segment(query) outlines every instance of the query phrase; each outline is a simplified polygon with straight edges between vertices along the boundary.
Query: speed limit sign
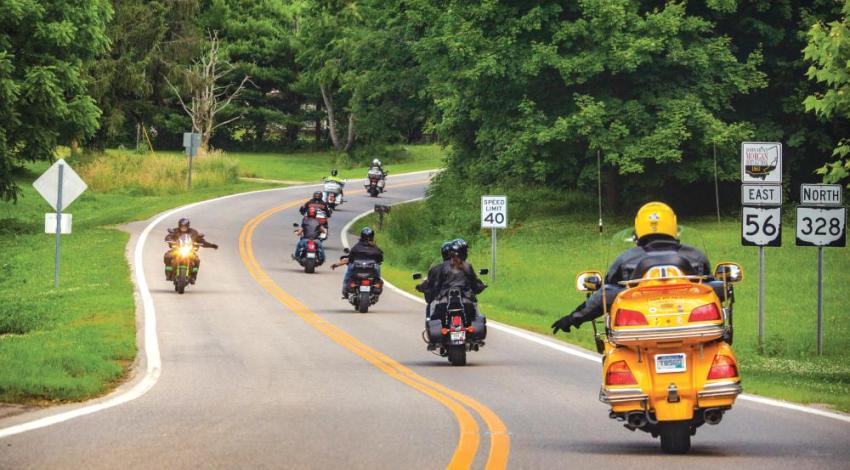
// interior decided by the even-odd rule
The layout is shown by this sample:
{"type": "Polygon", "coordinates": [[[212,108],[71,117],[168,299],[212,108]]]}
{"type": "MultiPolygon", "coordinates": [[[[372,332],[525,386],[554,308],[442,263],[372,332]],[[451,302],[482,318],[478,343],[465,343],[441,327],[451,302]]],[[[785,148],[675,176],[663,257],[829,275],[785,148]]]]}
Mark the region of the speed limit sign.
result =
{"type": "Polygon", "coordinates": [[[742,228],[741,237],[742,245],[749,246],[764,246],[777,247],[781,246],[781,207],[762,207],[744,206],[742,214],[742,228]]]}
{"type": "Polygon", "coordinates": [[[797,246],[803,246],[842,247],[846,246],[846,211],[844,207],[801,207],[797,207],[797,219],[796,230],[797,246]]]}

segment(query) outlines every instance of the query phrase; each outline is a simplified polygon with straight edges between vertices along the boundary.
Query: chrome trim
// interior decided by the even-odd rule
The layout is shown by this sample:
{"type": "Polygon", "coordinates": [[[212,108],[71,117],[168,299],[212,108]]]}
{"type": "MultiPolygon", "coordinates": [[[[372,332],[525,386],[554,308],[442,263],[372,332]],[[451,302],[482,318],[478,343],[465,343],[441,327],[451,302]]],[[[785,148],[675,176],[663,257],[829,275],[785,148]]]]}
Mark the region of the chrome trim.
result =
{"type": "Polygon", "coordinates": [[[645,400],[649,397],[639,388],[628,388],[606,389],[604,386],[600,388],[599,397],[600,401],[607,404],[613,404],[645,400]]]}
{"type": "Polygon", "coordinates": [[[652,341],[686,339],[695,338],[703,338],[707,341],[721,337],[725,330],[723,325],[694,325],[688,326],[648,328],[621,330],[612,329],[610,335],[611,342],[618,343],[644,341],[652,341]]]}
{"type": "Polygon", "coordinates": [[[735,397],[736,396],[743,392],[743,388],[740,383],[740,381],[722,381],[724,382],[708,383],[705,385],[703,390],[698,392],[698,399],[731,396],[735,397]]]}

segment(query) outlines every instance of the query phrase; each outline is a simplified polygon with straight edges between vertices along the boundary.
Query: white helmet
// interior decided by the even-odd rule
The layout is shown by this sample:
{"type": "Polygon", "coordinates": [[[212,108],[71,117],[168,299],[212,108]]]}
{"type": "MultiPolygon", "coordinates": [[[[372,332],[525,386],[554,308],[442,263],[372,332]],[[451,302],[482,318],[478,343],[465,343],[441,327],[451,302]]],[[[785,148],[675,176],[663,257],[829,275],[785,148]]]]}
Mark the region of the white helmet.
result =
{"type": "Polygon", "coordinates": [[[373,160],[372,163],[373,166],[378,166],[378,167],[382,166],[382,164],[380,160],[376,158],[376,159],[373,160]]]}

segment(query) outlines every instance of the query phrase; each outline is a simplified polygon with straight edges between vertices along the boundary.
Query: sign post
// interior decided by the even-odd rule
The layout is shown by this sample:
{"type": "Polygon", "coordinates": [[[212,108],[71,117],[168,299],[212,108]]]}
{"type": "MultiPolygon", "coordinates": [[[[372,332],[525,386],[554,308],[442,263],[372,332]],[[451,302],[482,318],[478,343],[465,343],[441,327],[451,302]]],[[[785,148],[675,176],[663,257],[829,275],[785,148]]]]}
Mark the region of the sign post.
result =
{"type": "Polygon", "coordinates": [[[492,256],[491,265],[491,279],[494,283],[496,279],[496,263],[497,241],[497,229],[502,228],[507,228],[507,196],[492,196],[486,195],[482,196],[481,209],[481,228],[491,228],[491,252],[492,256]]]}
{"type": "Polygon", "coordinates": [[[200,146],[201,140],[201,133],[183,133],[183,145],[185,148],[186,154],[188,157],[188,186],[191,190],[192,178],[192,167],[193,157],[197,155],[197,151],[200,146]]]}
{"type": "Polygon", "coordinates": [[[777,142],[742,142],[741,149],[742,209],[742,246],[758,246],[759,273],[758,304],[758,350],[763,353],[765,332],[765,257],[764,248],[768,246],[777,247],[781,245],[782,161],[782,144],[777,142]]]}
{"type": "Polygon", "coordinates": [[[818,251],[817,322],[817,354],[821,355],[823,351],[823,247],[846,247],[846,209],[842,206],[843,190],[841,185],[819,184],[801,184],[800,204],[797,208],[796,235],[796,246],[816,246],[818,251]]]}
{"type": "Polygon", "coordinates": [[[33,186],[52,207],[56,210],[56,214],[46,214],[45,221],[45,228],[46,232],[55,234],[54,287],[59,287],[60,252],[61,244],[61,234],[71,232],[71,214],[63,214],[63,209],[69,205],[86,190],[87,186],[73,170],[63,159],[59,159],[33,183],[33,186]]]}

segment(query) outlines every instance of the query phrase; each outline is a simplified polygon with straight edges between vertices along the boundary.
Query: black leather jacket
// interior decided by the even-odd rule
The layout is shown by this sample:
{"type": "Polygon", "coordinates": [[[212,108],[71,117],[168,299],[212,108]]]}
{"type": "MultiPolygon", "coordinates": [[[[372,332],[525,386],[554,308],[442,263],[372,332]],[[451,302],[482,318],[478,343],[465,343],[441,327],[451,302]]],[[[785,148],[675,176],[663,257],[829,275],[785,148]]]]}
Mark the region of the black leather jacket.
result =
{"type": "Polygon", "coordinates": [[[383,260],[383,251],[373,243],[358,241],[351,249],[348,256],[350,263],[359,260],[372,260],[382,264],[383,260]]]}
{"type": "MultiPolygon", "coordinates": [[[[209,248],[211,247],[216,249],[217,245],[208,242],[204,239],[204,235],[199,233],[196,229],[189,228],[188,233],[192,238],[193,242],[203,247],[209,248]]],[[[171,229],[168,229],[168,233],[165,238],[165,242],[176,242],[183,233],[184,232],[180,232],[179,228],[175,228],[171,229]]]]}
{"type": "Polygon", "coordinates": [[[471,300],[476,301],[476,295],[482,292],[487,287],[478,277],[475,271],[470,263],[464,261],[460,269],[461,270],[453,269],[451,260],[447,260],[442,263],[434,266],[430,269],[426,280],[415,288],[423,293],[425,298],[426,302],[430,302],[441,297],[452,287],[460,287],[466,290],[470,296],[471,300]]]}

